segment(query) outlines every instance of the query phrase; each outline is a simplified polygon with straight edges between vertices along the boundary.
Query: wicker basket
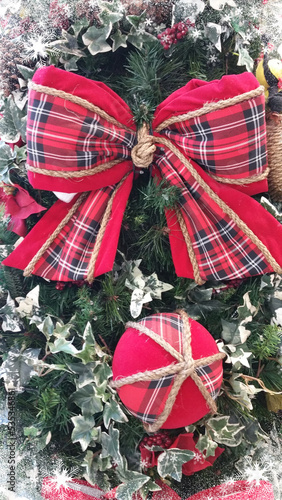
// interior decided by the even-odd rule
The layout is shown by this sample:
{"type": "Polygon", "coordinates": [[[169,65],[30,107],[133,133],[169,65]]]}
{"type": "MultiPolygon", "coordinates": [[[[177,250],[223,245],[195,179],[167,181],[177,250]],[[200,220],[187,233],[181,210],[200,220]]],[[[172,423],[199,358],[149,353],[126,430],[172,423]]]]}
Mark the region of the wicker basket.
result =
{"type": "Polygon", "coordinates": [[[266,124],[267,134],[268,160],[270,170],[268,176],[269,194],[273,201],[282,202],[282,116],[275,113],[271,113],[267,118],[266,124]]]}

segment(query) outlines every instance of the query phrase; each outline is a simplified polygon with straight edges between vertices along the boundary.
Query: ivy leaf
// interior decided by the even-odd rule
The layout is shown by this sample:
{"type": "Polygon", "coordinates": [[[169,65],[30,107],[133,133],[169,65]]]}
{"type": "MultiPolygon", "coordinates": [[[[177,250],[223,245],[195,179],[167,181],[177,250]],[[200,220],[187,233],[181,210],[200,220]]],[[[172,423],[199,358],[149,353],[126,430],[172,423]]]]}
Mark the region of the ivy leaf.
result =
{"type": "Polygon", "coordinates": [[[80,359],[81,359],[84,364],[87,364],[93,360],[95,356],[96,352],[99,348],[96,343],[92,330],[91,324],[88,322],[86,326],[82,337],[84,342],[83,341],[83,345],[82,350],[77,353],[76,357],[80,359]]]}
{"type": "Polygon", "coordinates": [[[222,26],[219,24],[208,22],[206,26],[205,30],[207,38],[212,42],[217,49],[221,52],[222,48],[221,44],[221,40],[222,26]]]}
{"type": "Polygon", "coordinates": [[[48,316],[50,315],[46,316],[44,320],[41,324],[37,325],[37,327],[45,336],[48,342],[53,334],[54,329],[54,325],[52,320],[50,316],[48,316]]]}
{"type": "Polygon", "coordinates": [[[149,492],[154,491],[161,491],[162,489],[157,483],[150,479],[150,480],[143,485],[140,490],[139,493],[141,495],[142,499],[146,500],[148,496],[149,492]]]}
{"type": "Polygon", "coordinates": [[[95,427],[95,421],[93,417],[85,417],[81,415],[76,416],[71,418],[74,425],[74,428],[72,432],[71,438],[74,443],[79,442],[83,451],[85,451],[91,442],[92,440],[99,441],[100,437],[100,427],[95,427]]]}
{"type": "Polygon", "coordinates": [[[123,34],[122,33],[119,29],[117,29],[114,34],[110,37],[113,42],[112,51],[114,52],[120,47],[127,47],[127,35],[123,34]]]}
{"type": "Polygon", "coordinates": [[[61,52],[75,56],[79,58],[85,56],[85,53],[79,49],[78,43],[77,41],[77,37],[72,35],[63,29],[62,32],[63,37],[61,40],[57,40],[49,44],[50,47],[54,47],[61,52]]]}
{"type": "Polygon", "coordinates": [[[109,25],[102,28],[96,28],[95,26],[91,26],[85,33],[82,37],[83,42],[87,47],[89,51],[92,55],[97,55],[95,54],[107,52],[112,50],[111,46],[105,41],[109,36],[111,32],[112,26],[111,22],[109,25]]]}
{"type": "Polygon", "coordinates": [[[32,376],[37,375],[37,372],[33,369],[38,361],[38,357],[41,349],[35,349],[29,348],[21,352],[18,348],[12,348],[8,353],[7,357],[0,367],[0,378],[3,378],[4,380],[5,387],[7,391],[12,390],[19,392],[23,392],[25,387],[29,381],[32,376]]]}
{"type": "Polygon", "coordinates": [[[79,34],[82,30],[83,29],[89,26],[89,21],[85,18],[84,18],[77,20],[73,25],[72,23],[71,27],[73,31],[76,38],[77,38],[79,34]]]}
{"type": "Polygon", "coordinates": [[[272,215],[280,222],[282,222],[282,213],[278,211],[274,204],[271,203],[270,200],[269,200],[263,196],[260,199],[260,204],[272,215]]]}
{"type": "Polygon", "coordinates": [[[67,71],[74,72],[78,71],[78,67],[77,62],[80,58],[79,56],[74,56],[68,57],[67,55],[65,56],[61,56],[60,58],[60,62],[64,65],[64,69],[67,71]]]}
{"type": "Polygon", "coordinates": [[[103,402],[107,402],[111,397],[111,394],[107,391],[108,385],[107,379],[106,381],[105,379],[103,383],[99,385],[95,385],[95,390],[96,396],[100,398],[103,402]]]}
{"type": "Polygon", "coordinates": [[[98,396],[97,398],[93,385],[89,384],[76,391],[69,399],[81,408],[83,416],[88,417],[96,413],[100,413],[103,409],[102,401],[98,396]]]}
{"type": "Polygon", "coordinates": [[[25,143],[26,141],[26,125],[27,117],[25,112],[20,110],[16,105],[12,95],[10,95],[6,100],[4,106],[4,112],[3,117],[0,122],[0,133],[1,139],[5,142],[13,143],[18,142],[21,136],[25,143]]]}
{"type": "Polygon", "coordinates": [[[133,27],[132,27],[128,35],[128,42],[129,42],[134,46],[139,49],[141,49],[143,45],[143,43],[149,42],[151,40],[157,40],[154,36],[149,33],[144,31],[145,30],[137,30],[133,27]]]}
{"type": "Polygon", "coordinates": [[[211,7],[216,10],[221,10],[225,7],[225,3],[226,4],[232,7],[236,7],[236,2],[235,4],[234,0],[209,0],[210,4],[211,7]]]}
{"type": "Polygon", "coordinates": [[[102,446],[102,453],[100,457],[105,458],[109,456],[112,457],[113,461],[119,466],[123,466],[123,459],[120,453],[119,438],[119,429],[114,428],[112,424],[109,428],[108,433],[102,432],[101,440],[102,446]]]}
{"type": "Polygon", "coordinates": [[[242,47],[237,51],[239,52],[239,56],[237,64],[239,66],[246,66],[247,71],[252,72],[253,70],[254,65],[254,61],[249,54],[246,48],[242,47]]]}
{"type": "Polygon", "coordinates": [[[52,354],[53,353],[64,352],[68,354],[70,354],[74,356],[76,355],[78,351],[76,348],[72,343],[74,339],[70,341],[68,341],[63,338],[57,338],[54,343],[49,343],[49,348],[52,354]]]}
{"type": "Polygon", "coordinates": [[[205,451],[205,457],[207,458],[210,456],[215,456],[215,450],[217,449],[218,445],[216,442],[209,438],[210,437],[206,434],[202,435],[200,435],[197,442],[196,447],[203,455],[205,451]]]}
{"type": "Polygon", "coordinates": [[[89,384],[94,381],[93,370],[95,366],[95,363],[89,363],[85,365],[81,363],[69,363],[67,366],[71,371],[79,376],[78,380],[76,380],[76,386],[79,388],[84,387],[84,386],[89,384]]]}
{"type": "Polygon", "coordinates": [[[20,72],[22,75],[25,81],[31,80],[32,79],[37,68],[33,69],[30,68],[22,65],[21,64],[17,64],[17,67],[20,72]]]}
{"type": "Polygon", "coordinates": [[[125,415],[120,406],[114,399],[109,400],[111,401],[105,403],[103,414],[103,419],[105,427],[108,428],[111,420],[113,420],[119,422],[127,422],[128,420],[127,416],[125,415]]]}
{"type": "Polygon", "coordinates": [[[112,375],[112,371],[110,367],[107,363],[97,362],[93,373],[95,382],[97,386],[100,386],[105,380],[109,379],[112,375]]]}
{"type": "Polygon", "coordinates": [[[139,16],[135,15],[130,15],[126,16],[126,18],[132,26],[136,29],[138,29],[140,24],[146,21],[146,10],[144,10],[139,16]]]}
{"type": "Polygon", "coordinates": [[[98,16],[102,19],[103,23],[103,24],[107,25],[110,23],[114,24],[113,23],[117,22],[122,19],[123,15],[122,11],[118,9],[119,3],[117,6],[116,2],[111,3],[104,1],[103,3],[103,1],[99,3],[99,7],[101,11],[98,16]]]}
{"type": "Polygon", "coordinates": [[[237,423],[229,423],[229,416],[219,416],[217,417],[213,417],[208,420],[209,433],[212,439],[218,443],[233,447],[237,446],[241,443],[242,437],[239,433],[244,427],[237,423]]]}
{"type": "Polygon", "coordinates": [[[150,481],[149,477],[139,473],[135,472],[134,474],[136,477],[118,486],[117,490],[116,491],[116,498],[119,500],[132,500],[133,496],[133,494],[139,490],[143,486],[150,481]]]}
{"type": "Polygon", "coordinates": [[[169,476],[177,481],[181,481],[182,475],[182,465],[187,462],[191,460],[195,456],[194,452],[187,450],[181,450],[176,448],[174,449],[173,448],[164,451],[160,456],[159,455],[157,469],[160,476],[163,477],[169,476]]]}
{"type": "Polygon", "coordinates": [[[8,172],[10,167],[13,165],[14,161],[16,158],[16,152],[13,152],[9,145],[5,144],[5,142],[1,140],[0,141],[0,177],[1,175],[3,181],[7,183],[7,178],[6,176],[8,172]]]}

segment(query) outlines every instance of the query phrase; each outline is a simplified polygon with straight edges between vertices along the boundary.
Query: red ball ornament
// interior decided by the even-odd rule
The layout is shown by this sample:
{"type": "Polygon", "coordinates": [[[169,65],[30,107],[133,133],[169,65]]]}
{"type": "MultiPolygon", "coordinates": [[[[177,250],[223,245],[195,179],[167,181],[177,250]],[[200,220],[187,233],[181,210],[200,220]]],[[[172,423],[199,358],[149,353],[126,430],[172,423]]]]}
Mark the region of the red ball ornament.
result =
{"type": "Polygon", "coordinates": [[[200,419],[209,412],[216,413],[216,406],[214,400],[218,395],[222,381],[222,359],[225,355],[219,352],[216,342],[208,331],[202,325],[188,317],[184,310],[177,313],[163,313],[149,316],[136,323],[128,322],[126,330],[117,345],[113,359],[113,379],[112,386],[116,388],[122,401],[130,412],[142,421],[148,431],[154,432],[160,428],[179,428],[193,423],[200,419]]]}

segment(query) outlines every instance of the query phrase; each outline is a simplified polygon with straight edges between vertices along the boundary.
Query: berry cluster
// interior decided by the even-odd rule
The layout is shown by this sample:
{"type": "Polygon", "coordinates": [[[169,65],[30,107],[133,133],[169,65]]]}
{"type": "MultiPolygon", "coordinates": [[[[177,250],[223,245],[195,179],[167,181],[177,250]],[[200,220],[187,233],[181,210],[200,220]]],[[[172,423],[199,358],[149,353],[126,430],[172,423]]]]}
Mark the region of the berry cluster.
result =
{"type": "Polygon", "coordinates": [[[189,27],[193,27],[196,25],[193,23],[188,19],[187,21],[177,23],[170,28],[166,28],[166,30],[159,34],[158,33],[158,38],[166,51],[167,50],[172,46],[170,45],[175,44],[187,34],[188,30],[189,27]]]}
{"type": "Polygon", "coordinates": [[[168,449],[172,444],[174,440],[174,439],[170,437],[168,431],[164,430],[154,434],[155,435],[149,436],[145,436],[140,443],[139,446],[140,449],[146,447],[159,446],[165,449],[168,449]]]}

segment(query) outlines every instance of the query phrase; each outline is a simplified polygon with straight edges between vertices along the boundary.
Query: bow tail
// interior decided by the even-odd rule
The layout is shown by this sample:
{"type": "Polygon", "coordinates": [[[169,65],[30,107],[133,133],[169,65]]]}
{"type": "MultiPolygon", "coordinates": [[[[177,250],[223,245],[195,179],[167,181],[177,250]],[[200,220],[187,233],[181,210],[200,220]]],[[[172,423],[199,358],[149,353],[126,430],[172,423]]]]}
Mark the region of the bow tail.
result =
{"type": "Polygon", "coordinates": [[[164,156],[157,158],[156,165],[161,173],[171,184],[178,186],[181,192],[179,204],[176,209],[167,211],[167,220],[170,231],[170,240],[172,255],[176,271],[179,276],[193,278],[200,284],[208,280],[228,280],[253,276],[270,272],[281,272],[282,257],[279,243],[282,237],[282,227],[277,220],[273,217],[257,202],[250,197],[212,179],[196,164],[188,159],[168,141],[163,141],[164,145],[169,147],[164,156]]]}
{"type": "Polygon", "coordinates": [[[86,280],[91,283],[95,277],[111,270],[114,262],[123,215],[132,185],[133,173],[125,175],[121,181],[117,184],[78,195],[69,204],[58,200],[28,234],[21,244],[3,261],[4,265],[23,269],[25,275],[35,274],[50,280],[69,281],[86,280]]]}

